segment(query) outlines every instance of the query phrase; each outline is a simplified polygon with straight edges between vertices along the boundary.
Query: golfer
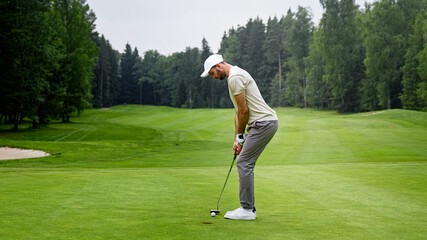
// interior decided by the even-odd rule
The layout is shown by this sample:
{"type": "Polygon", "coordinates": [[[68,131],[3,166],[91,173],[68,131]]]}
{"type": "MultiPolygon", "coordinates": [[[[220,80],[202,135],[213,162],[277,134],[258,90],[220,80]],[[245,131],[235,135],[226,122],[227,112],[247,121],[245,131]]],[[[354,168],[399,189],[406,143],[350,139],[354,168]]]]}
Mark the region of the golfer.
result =
{"type": "Polygon", "coordinates": [[[236,111],[235,118],[235,139],[233,147],[234,153],[239,155],[236,164],[239,175],[239,190],[240,208],[233,211],[228,211],[224,217],[228,219],[247,220],[255,220],[256,216],[256,209],[254,205],[254,169],[256,161],[276,132],[278,128],[278,119],[275,111],[270,108],[264,101],[254,80],[248,72],[236,66],[232,66],[224,61],[221,55],[215,54],[208,57],[204,64],[204,71],[201,75],[201,77],[211,76],[215,79],[223,80],[227,78],[230,96],[236,111]],[[245,131],[247,125],[247,135],[245,131]]]}

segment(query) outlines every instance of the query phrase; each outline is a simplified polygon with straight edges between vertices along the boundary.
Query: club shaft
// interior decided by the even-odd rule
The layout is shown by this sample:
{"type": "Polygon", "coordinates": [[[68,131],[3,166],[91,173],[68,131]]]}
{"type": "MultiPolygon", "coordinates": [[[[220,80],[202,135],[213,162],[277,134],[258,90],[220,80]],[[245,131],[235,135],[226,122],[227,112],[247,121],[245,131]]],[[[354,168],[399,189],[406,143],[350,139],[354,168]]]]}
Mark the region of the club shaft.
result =
{"type": "Polygon", "coordinates": [[[218,201],[217,204],[217,212],[219,209],[219,204],[221,199],[226,185],[231,171],[234,164],[234,162],[237,156],[237,154],[234,154],[234,157],[232,162],[227,176],[223,187],[218,201]]]}

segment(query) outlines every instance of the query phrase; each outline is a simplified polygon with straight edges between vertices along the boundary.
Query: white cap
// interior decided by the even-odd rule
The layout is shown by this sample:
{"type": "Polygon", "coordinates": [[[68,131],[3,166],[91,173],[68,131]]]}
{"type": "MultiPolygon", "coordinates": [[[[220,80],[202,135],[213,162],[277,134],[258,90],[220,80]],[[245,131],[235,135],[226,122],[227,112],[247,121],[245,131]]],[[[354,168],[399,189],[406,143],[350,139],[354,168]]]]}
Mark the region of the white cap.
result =
{"type": "Polygon", "coordinates": [[[204,71],[201,75],[203,78],[208,76],[209,74],[209,72],[213,66],[224,61],[222,56],[218,54],[213,54],[206,59],[204,63],[204,71]]]}

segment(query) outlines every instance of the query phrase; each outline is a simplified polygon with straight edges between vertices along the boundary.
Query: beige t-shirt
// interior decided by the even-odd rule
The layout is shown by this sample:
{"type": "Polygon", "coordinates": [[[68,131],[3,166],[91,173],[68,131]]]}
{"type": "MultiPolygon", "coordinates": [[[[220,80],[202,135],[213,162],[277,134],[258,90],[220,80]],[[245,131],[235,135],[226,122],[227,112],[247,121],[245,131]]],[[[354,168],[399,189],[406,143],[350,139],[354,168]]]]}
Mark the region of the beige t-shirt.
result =
{"type": "Polygon", "coordinates": [[[245,91],[246,100],[249,110],[249,114],[248,125],[249,125],[256,121],[265,121],[276,120],[278,119],[275,111],[270,108],[265,102],[254,80],[248,72],[234,65],[230,70],[228,80],[227,78],[230,96],[237,113],[238,107],[235,99],[235,95],[238,95],[245,91]]]}

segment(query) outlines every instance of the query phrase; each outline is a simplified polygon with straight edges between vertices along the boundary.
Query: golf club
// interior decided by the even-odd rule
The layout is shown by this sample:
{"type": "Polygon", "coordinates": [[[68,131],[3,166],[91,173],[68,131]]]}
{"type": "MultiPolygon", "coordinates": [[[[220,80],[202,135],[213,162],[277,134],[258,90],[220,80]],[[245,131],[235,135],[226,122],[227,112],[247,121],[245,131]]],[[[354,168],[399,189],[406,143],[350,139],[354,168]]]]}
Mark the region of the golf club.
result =
{"type": "Polygon", "coordinates": [[[217,204],[217,209],[215,210],[210,210],[210,214],[215,213],[215,215],[220,213],[222,211],[220,210],[219,209],[219,204],[225,188],[227,182],[231,171],[234,164],[234,162],[237,156],[237,155],[235,152],[233,160],[230,167],[228,174],[223,187],[218,201],[217,204]]]}

